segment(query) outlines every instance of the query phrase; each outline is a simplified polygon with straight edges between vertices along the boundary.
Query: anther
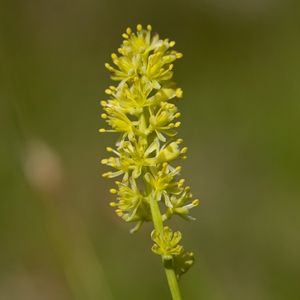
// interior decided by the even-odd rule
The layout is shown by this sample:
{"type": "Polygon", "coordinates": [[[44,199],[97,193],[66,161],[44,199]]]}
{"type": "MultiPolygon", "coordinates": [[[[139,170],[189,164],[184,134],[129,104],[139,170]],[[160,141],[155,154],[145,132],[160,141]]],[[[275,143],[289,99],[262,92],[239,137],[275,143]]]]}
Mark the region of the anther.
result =
{"type": "Polygon", "coordinates": [[[176,172],[180,172],[182,168],[181,166],[178,166],[175,168],[176,172]]]}
{"type": "Polygon", "coordinates": [[[113,188],[112,188],[109,190],[111,194],[116,194],[117,192],[117,190],[113,188]]]}
{"type": "Polygon", "coordinates": [[[200,204],[200,200],[198,199],[194,199],[196,200],[193,200],[192,204],[195,206],[198,206],[200,204]]]}
{"type": "Polygon", "coordinates": [[[122,217],[123,215],[123,214],[122,210],[118,209],[117,208],[116,212],[119,217],[122,217]]]}
{"type": "Polygon", "coordinates": [[[182,153],[180,154],[184,154],[187,153],[188,148],[187,147],[183,147],[185,148],[182,148],[180,152],[182,153]]]}
{"type": "Polygon", "coordinates": [[[182,98],[183,94],[183,92],[181,88],[177,88],[179,89],[176,89],[175,94],[176,92],[176,97],[178,98],[182,98]]]}
{"type": "Polygon", "coordinates": [[[185,181],[184,179],[180,179],[178,183],[178,187],[182,187],[185,181]]]}

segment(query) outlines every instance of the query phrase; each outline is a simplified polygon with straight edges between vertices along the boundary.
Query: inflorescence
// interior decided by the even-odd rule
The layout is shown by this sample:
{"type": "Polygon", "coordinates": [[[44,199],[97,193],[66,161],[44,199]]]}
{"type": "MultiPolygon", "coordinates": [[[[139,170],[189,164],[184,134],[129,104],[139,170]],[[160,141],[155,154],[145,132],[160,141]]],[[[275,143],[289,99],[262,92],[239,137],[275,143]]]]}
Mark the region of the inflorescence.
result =
{"type": "Polygon", "coordinates": [[[112,74],[111,78],[118,83],[105,89],[108,99],[101,102],[104,112],[101,116],[110,128],[100,128],[99,132],[118,132],[120,136],[114,148],[108,147],[106,149],[110,156],[100,161],[114,170],[103,174],[104,177],[113,178],[118,177],[119,180],[115,182],[116,186],[109,191],[116,196],[116,201],[110,204],[121,218],[127,222],[136,222],[131,232],[137,231],[144,222],[154,221],[154,229],[151,235],[154,244],[152,248],[153,252],[162,256],[166,260],[172,260],[177,277],[186,272],[194,261],[193,253],[185,251],[179,243],[182,235],[179,231],[173,232],[170,228],[165,226],[160,230],[155,221],[151,201],[156,201],[161,212],[161,220],[162,224],[177,214],[187,220],[193,219],[190,215],[190,210],[199,204],[199,199],[193,199],[189,186],[185,186],[185,180],[180,178],[181,167],[176,165],[176,161],[186,158],[187,147],[182,147],[183,140],[176,138],[180,114],[175,104],[178,99],[182,98],[182,90],[176,86],[172,80],[173,74],[173,62],[183,56],[173,49],[175,42],[168,39],[160,39],[158,34],[151,34],[152,29],[150,25],[144,28],[139,24],[135,33],[129,27],[123,35],[124,40],[118,51],[118,55],[114,53],[111,56],[114,66],[107,63],[105,66],[112,74]]]}

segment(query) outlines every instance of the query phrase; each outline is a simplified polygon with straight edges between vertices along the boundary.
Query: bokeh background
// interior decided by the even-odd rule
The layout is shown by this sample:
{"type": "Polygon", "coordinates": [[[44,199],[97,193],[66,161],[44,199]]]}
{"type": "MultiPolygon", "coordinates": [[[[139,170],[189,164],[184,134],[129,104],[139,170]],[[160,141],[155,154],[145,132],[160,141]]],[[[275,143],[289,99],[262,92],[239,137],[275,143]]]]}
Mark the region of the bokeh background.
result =
{"type": "Polygon", "coordinates": [[[99,103],[110,80],[103,66],[121,42],[121,34],[127,26],[150,23],[161,36],[176,40],[178,49],[184,53],[184,58],[176,64],[175,78],[184,91],[184,99],[180,104],[182,115],[181,135],[189,147],[189,158],[184,163],[183,174],[203,204],[192,212],[198,221],[192,223],[176,220],[172,225],[183,230],[185,247],[196,252],[196,265],[182,278],[181,285],[185,299],[227,300],[300,300],[300,84],[300,34],[299,1],[279,0],[187,0],[183,1],[47,0],[0,0],[0,126],[1,130],[0,151],[0,300],[100,300],[137,300],[170,299],[160,260],[150,252],[149,224],[134,236],[127,233],[130,227],[118,218],[108,205],[112,199],[108,192],[111,183],[100,178],[104,168],[99,162],[104,155],[105,147],[112,144],[115,137],[98,134],[98,130],[102,125],[99,103]]]}

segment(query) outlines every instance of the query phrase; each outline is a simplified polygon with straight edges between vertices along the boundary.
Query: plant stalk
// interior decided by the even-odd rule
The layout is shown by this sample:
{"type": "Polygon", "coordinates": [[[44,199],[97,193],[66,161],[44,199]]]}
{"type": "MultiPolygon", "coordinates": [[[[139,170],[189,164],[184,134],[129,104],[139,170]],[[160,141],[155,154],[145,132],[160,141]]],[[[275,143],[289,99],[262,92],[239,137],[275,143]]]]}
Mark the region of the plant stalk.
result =
{"type": "MultiPolygon", "coordinates": [[[[174,269],[173,260],[165,260],[162,256],[162,260],[169,287],[172,297],[173,300],[182,300],[180,291],[176,274],[174,269]]],[[[160,234],[163,234],[163,224],[162,217],[158,203],[156,199],[156,197],[151,197],[150,201],[150,205],[153,222],[155,230],[160,234]]]]}

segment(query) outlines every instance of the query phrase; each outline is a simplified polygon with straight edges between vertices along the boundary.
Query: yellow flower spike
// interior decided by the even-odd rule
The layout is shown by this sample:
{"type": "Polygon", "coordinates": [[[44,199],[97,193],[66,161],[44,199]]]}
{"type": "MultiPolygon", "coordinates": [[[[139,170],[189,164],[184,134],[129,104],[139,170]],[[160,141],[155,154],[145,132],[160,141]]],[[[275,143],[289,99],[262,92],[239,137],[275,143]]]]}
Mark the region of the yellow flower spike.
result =
{"type": "Polygon", "coordinates": [[[188,270],[194,261],[193,253],[185,251],[179,243],[182,235],[179,231],[174,232],[163,224],[174,216],[179,216],[188,220],[195,219],[190,216],[190,210],[199,205],[199,200],[193,198],[189,187],[185,186],[185,180],[180,178],[181,166],[174,166],[175,161],[186,158],[187,147],[182,147],[183,139],[175,139],[177,128],[182,124],[178,119],[181,115],[174,103],[183,96],[183,91],[172,81],[173,75],[174,62],[182,57],[182,54],[174,50],[175,42],[168,39],[160,39],[158,34],[153,34],[151,24],[144,27],[139,23],[134,33],[129,26],[122,35],[124,39],[117,52],[111,55],[113,66],[106,62],[105,66],[111,74],[112,80],[116,81],[116,85],[109,86],[105,91],[109,98],[100,102],[104,111],[101,116],[111,129],[100,128],[99,132],[111,132],[119,134],[115,147],[106,147],[107,152],[112,156],[101,160],[102,164],[109,166],[112,170],[101,175],[106,178],[122,178],[116,182],[116,188],[111,188],[110,192],[117,199],[109,204],[115,209],[116,214],[126,222],[134,222],[135,226],[131,229],[131,233],[138,231],[144,222],[152,222],[154,229],[151,236],[154,242],[152,250],[163,258],[166,274],[173,300],[181,300],[179,287],[177,282],[178,278],[188,270]]]}

